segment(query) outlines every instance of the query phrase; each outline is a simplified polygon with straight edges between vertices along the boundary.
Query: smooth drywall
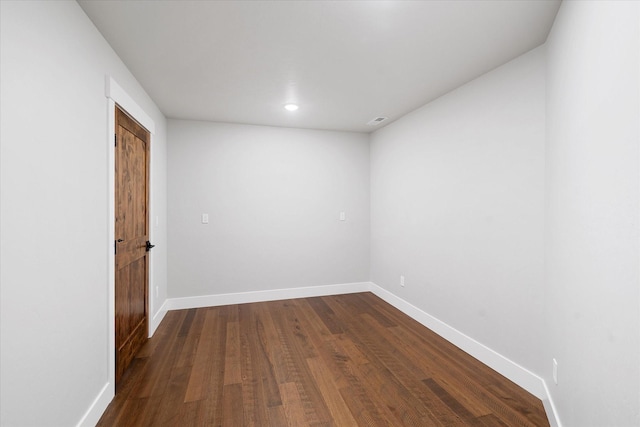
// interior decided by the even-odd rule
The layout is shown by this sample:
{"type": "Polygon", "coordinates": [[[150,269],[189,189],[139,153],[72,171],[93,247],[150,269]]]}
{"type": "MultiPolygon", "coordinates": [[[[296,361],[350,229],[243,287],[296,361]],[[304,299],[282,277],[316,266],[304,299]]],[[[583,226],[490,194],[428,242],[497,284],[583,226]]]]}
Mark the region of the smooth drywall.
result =
{"type": "Polygon", "coordinates": [[[153,277],[162,297],[166,291],[166,196],[166,121],[75,1],[13,2],[4,0],[0,3],[1,177],[1,261],[0,426],[71,426],[77,424],[108,383],[109,346],[108,325],[108,253],[113,250],[113,241],[108,241],[108,101],[105,95],[105,75],[111,75],[155,122],[152,152],[152,210],[159,218],[159,226],[152,231],[156,242],[153,277]]]}
{"type": "Polygon", "coordinates": [[[369,281],[369,146],[366,134],[189,121],[168,120],[169,149],[169,297],[201,296],[369,281]],[[202,224],[202,213],[209,214],[209,224],[202,224]],[[340,221],[340,212],[345,212],[345,221],[340,221]]]}
{"type": "Polygon", "coordinates": [[[546,233],[547,326],[544,376],[563,425],[586,427],[614,426],[627,427],[640,425],[639,399],[640,335],[638,224],[639,214],[639,106],[640,2],[564,1],[548,40],[546,177],[547,181],[546,233]],[[552,377],[552,357],[558,361],[558,385],[554,384],[552,377]]]}
{"type": "Polygon", "coordinates": [[[520,365],[535,372],[541,369],[540,356],[543,301],[543,257],[544,151],[545,114],[544,49],[538,48],[465,85],[374,133],[371,142],[371,277],[373,282],[520,365]],[[400,284],[400,275],[405,277],[405,287],[400,284]]]}

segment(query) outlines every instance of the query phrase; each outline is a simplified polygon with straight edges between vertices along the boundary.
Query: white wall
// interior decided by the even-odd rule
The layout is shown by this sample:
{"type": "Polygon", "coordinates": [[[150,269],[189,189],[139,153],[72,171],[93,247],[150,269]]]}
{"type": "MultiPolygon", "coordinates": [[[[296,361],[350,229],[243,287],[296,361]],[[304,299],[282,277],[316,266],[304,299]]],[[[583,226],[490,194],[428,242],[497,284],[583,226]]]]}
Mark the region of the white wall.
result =
{"type": "Polygon", "coordinates": [[[432,102],[373,134],[371,145],[371,273],[373,282],[529,370],[541,370],[540,347],[544,344],[541,330],[543,303],[543,233],[545,99],[544,48],[538,48],[432,102]],[[405,288],[400,287],[399,275],[405,275],[405,288]]]}
{"type": "Polygon", "coordinates": [[[0,424],[6,426],[68,426],[77,424],[108,382],[108,253],[114,249],[108,238],[108,114],[105,93],[105,74],[111,75],[154,120],[156,128],[152,150],[153,174],[151,181],[154,212],[160,217],[160,226],[153,231],[158,247],[154,255],[154,279],[166,295],[166,183],[166,124],[165,119],[95,28],[75,1],[16,2],[2,1],[0,5],[1,175],[1,261],[0,424]]]}
{"type": "Polygon", "coordinates": [[[368,138],[360,134],[170,120],[168,138],[165,119],[75,2],[1,2],[0,7],[0,228],[0,425],[76,425],[105,385],[108,376],[107,261],[112,242],[108,241],[107,101],[104,95],[104,75],[111,74],[155,122],[151,210],[159,225],[154,228],[154,285],[159,285],[159,297],[151,301],[155,312],[166,298],[332,284],[371,280],[544,378],[565,426],[638,425],[640,421],[639,165],[640,103],[639,73],[640,5],[636,2],[564,1],[546,47],[536,49],[406,116],[368,138]],[[559,361],[559,385],[551,380],[551,356],[559,361]],[[169,286],[167,291],[167,222],[171,244],[169,286]],[[210,213],[209,225],[199,223],[202,212],[210,213]],[[166,183],[167,137],[170,181],[166,183]],[[338,221],[338,212],[346,210],[347,222],[338,221]],[[399,287],[399,274],[406,275],[406,287],[399,287]]]}
{"type": "Polygon", "coordinates": [[[366,134],[171,120],[168,125],[169,145],[169,297],[178,297],[211,295],[369,281],[369,146],[366,134]],[[209,224],[201,224],[201,213],[209,213],[209,224]],[[339,221],[340,210],[346,212],[346,221],[339,221]]]}
{"type": "Polygon", "coordinates": [[[548,40],[547,97],[547,208],[546,274],[548,299],[546,315],[548,319],[544,375],[565,426],[610,426],[627,427],[640,425],[639,393],[640,377],[640,334],[638,225],[639,213],[639,98],[640,2],[564,1],[548,40]],[[559,384],[554,386],[551,376],[551,357],[558,359],[559,384]]]}

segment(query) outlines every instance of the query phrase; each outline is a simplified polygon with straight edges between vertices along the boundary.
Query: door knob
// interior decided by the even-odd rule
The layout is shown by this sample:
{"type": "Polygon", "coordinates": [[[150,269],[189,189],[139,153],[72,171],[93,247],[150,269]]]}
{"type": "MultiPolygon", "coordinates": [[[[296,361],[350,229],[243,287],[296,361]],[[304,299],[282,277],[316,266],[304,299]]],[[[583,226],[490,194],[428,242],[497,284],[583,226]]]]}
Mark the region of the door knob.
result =
{"type": "Polygon", "coordinates": [[[151,245],[150,241],[146,241],[146,251],[148,252],[154,247],[156,246],[152,244],[151,245]]]}

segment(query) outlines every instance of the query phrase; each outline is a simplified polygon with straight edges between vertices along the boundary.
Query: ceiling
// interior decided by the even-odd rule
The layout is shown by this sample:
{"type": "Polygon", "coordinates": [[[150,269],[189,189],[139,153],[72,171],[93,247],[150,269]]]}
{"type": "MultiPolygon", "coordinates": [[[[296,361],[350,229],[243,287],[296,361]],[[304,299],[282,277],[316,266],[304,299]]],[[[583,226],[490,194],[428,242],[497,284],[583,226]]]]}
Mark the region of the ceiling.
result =
{"type": "Polygon", "coordinates": [[[560,4],[560,0],[354,1],[147,1],[79,0],[80,5],[165,115],[172,118],[306,128],[369,132],[379,128],[453,89],[543,43],[546,39],[560,4]],[[378,116],[390,118],[376,127],[367,126],[367,122],[378,116]],[[299,104],[299,111],[289,112],[282,107],[289,102],[299,104]]]}

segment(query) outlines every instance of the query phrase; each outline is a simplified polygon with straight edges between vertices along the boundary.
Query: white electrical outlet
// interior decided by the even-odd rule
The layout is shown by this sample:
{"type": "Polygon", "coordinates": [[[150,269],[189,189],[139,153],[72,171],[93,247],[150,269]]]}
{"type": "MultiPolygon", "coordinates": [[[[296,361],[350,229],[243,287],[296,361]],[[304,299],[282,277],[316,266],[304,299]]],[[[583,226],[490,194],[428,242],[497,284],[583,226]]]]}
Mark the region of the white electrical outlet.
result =
{"type": "Polygon", "coordinates": [[[400,278],[400,286],[403,287],[405,286],[405,279],[404,275],[401,275],[400,278]]]}
{"type": "Polygon", "coordinates": [[[202,224],[208,224],[209,222],[209,215],[207,213],[203,213],[201,216],[201,220],[202,224]]]}
{"type": "Polygon", "coordinates": [[[554,358],[552,359],[553,363],[553,380],[556,385],[558,384],[558,363],[556,359],[554,358]]]}
{"type": "Polygon", "coordinates": [[[346,213],[343,211],[342,210],[339,214],[339,217],[340,221],[345,221],[346,219],[346,213]]]}

